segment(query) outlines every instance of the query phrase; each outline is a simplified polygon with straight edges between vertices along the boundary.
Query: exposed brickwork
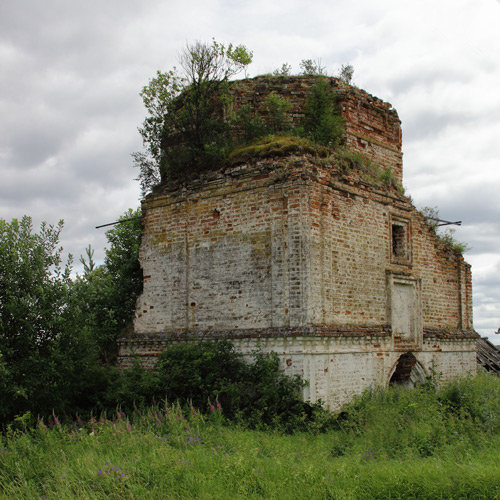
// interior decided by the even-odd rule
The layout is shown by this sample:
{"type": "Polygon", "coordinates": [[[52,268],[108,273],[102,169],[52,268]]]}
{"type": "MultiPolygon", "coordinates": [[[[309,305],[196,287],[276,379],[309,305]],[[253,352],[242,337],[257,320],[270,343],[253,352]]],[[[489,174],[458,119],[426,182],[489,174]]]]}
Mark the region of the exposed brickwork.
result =
{"type": "MultiPolygon", "coordinates": [[[[133,336],[120,341],[120,362],[124,367],[131,363],[133,354],[140,355],[147,366],[170,340],[179,341],[191,338],[231,338],[247,356],[257,345],[279,353],[285,371],[302,375],[311,382],[304,395],[309,399],[326,401],[330,408],[336,408],[351,395],[371,386],[388,383],[401,355],[411,351],[422,373],[442,372],[444,378],[475,369],[475,338],[472,323],[470,267],[439,240],[408,199],[395,190],[368,184],[354,172],[346,177],[337,166],[305,155],[263,160],[206,174],[181,190],[157,192],[142,204],[145,217],[140,259],[144,274],[144,291],[138,302],[133,336]]],[[[390,106],[359,90],[339,88],[345,95],[345,108],[348,130],[364,128],[373,140],[400,151],[399,119],[390,106]]],[[[297,115],[311,79],[284,79],[284,91],[295,98],[297,115]]],[[[268,85],[254,95],[256,100],[273,88],[268,85]]],[[[389,166],[395,158],[383,160],[389,166]]],[[[240,95],[249,98],[248,89],[240,95]]]]}
{"type": "MultiPolygon", "coordinates": [[[[358,151],[385,168],[392,168],[394,175],[401,185],[402,179],[402,147],[401,123],[396,112],[391,105],[355,87],[344,85],[338,78],[327,78],[332,89],[337,95],[339,110],[341,114],[345,119],[346,129],[345,146],[352,150],[358,151]]],[[[251,104],[255,109],[259,109],[264,98],[271,92],[281,95],[291,101],[292,107],[289,113],[294,123],[298,123],[303,115],[304,102],[311,88],[317,82],[315,77],[283,77],[279,78],[263,76],[236,82],[232,85],[235,99],[233,112],[246,104],[251,104]]]]}

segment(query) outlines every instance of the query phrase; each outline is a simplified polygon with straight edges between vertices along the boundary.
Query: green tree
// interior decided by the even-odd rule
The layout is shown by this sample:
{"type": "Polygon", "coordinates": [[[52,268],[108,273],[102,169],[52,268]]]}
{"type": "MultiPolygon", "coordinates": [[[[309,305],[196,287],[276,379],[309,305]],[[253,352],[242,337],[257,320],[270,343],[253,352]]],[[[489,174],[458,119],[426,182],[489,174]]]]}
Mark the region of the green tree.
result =
{"type": "Polygon", "coordinates": [[[59,236],[63,226],[63,220],[56,227],[42,222],[39,234],[33,234],[31,217],[24,216],[21,220],[13,219],[10,223],[0,218],[0,334],[6,343],[2,343],[3,349],[7,349],[14,355],[24,352],[27,345],[35,344],[42,347],[49,341],[57,336],[60,331],[63,313],[67,295],[67,288],[69,283],[70,261],[63,265],[61,257],[62,248],[58,247],[59,236]]]}
{"type": "Polygon", "coordinates": [[[135,312],[136,300],[142,291],[143,279],[142,270],[139,263],[139,251],[142,235],[141,208],[136,210],[128,209],[119,220],[128,220],[107,231],[106,236],[110,245],[106,250],[104,266],[111,279],[112,287],[114,291],[111,305],[116,312],[115,316],[119,330],[125,328],[131,321],[135,312]]]}
{"type": "Polygon", "coordinates": [[[42,223],[39,233],[33,232],[31,217],[24,216],[21,220],[14,219],[10,222],[0,219],[0,379],[0,392],[2,403],[0,407],[0,421],[4,422],[16,414],[30,411],[34,414],[49,414],[52,410],[61,411],[72,406],[76,409],[87,396],[89,380],[93,385],[97,380],[96,349],[93,340],[75,320],[69,299],[71,287],[70,272],[70,258],[65,264],[62,259],[62,249],[59,245],[59,238],[63,225],[62,221],[55,226],[42,223]]]}
{"type": "Polygon", "coordinates": [[[273,76],[281,77],[290,76],[291,74],[292,69],[291,65],[287,63],[283,63],[281,67],[274,70],[273,72],[273,76]]]}
{"type": "Polygon", "coordinates": [[[302,74],[308,76],[326,76],[326,69],[321,63],[320,59],[317,60],[307,59],[300,62],[300,67],[302,70],[302,74]]]}
{"type": "Polygon", "coordinates": [[[291,124],[287,112],[292,108],[292,104],[288,99],[272,92],[265,97],[262,104],[264,120],[267,126],[267,132],[275,134],[276,133],[283,132],[291,128],[291,124]]]}
{"type": "Polygon", "coordinates": [[[132,153],[135,166],[139,168],[139,174],[137,178],[140,182],[142,197],[151,191],[153,187],[161,182],[160,164],[161,160],[161,147],[162,133],[165,123],[165,119],[175,100],[186,85],[186,79],[177,74],[175,66],[174,69],[167,72],[158,71],[155,77],[151,79],[148,85],[144,86],[140,94],[148,114],[139,130],[143,140],[145,151],[132,153]]]}
{"type": "Polygon", "coordinates": [[[87,248],[87,257],[83,260],[84,274],[71,280],[71,259],[63,263],[59,237],[64,223],[54,226],[43,223],[38,233],[33,231],[31,217],[10,221],[0,220],[0,424],[4,424],[15,416],[29,411],[34,415],[43,415],[84,412],[105,408],[107,403],[114,405],[119,404],[114,387],[123,385],[118,371],[102,361],[112,361],[116,355],[116,338],[130,323],[134,313],[136,299],[142,288],[142,273],[137,259],[142,231],[140,211],[128,210],[121,219],[134,219],[118,225],[106,233],[109,244],[103,266],[96,266],[91,248],[87,248]]]}
{"type": "Polygon", "coordinates": [[[344,121],[338,112],[336,105],[336,97],[330,86],[328,78],[319,78],[316,84],[312,87],[310,92],[305,101],[303,124],[305,135],[313,141],[325,145],[334,147],[339,144],[344,132],[344,121]]]}
{"type": "Polygon", "coordinates": [[[351,85],[352,78],[354,73],[354,67],[350,64],[345,65],[343,64],[339,72],[339,77],[342,82],[346,85],[351,85]]]}
{"type": "Polygon", "coordinates": [[[143,195],[161,179],[188,174],[190,168],[194,170],[209,166],[221,158],[230,139],[229,128],[223,117],[224,98],[227,98],[227,83],[230,78],[245,69],[252,59],[252,54],[242,45],[234,46],[230,43],[227,47],[213,40],[211,44],[197,42],[187,45],[180,56],[180,62],[183,72],[180,76],[175,69],[164,73],[158,71],[156,76],[143,89],[141,93],[148,115],[140,129],[146,153],[134,153],[134,162],[140,169],[139,177],[143,195]]]}
{"type": "Polygon", "coordinates": [[[106,249],[104,264],[96,267],[93,258],[93,250],[89,247],[86,253],[86,258],[81,258],[85,272],[72,283],[71,306],[74,315],[78,315],[91,331],[98,345],[101,359],[106,362],[111,362],[116,359],[117,337],[130,326],[134,315],[137,298],[142,290],[142,272],[139,262],[139,250],[142,234],[142,222],[140,209],[135,210],[129,209],[118,219],[122,222],[106,233],[109,245],[106,249]]]}

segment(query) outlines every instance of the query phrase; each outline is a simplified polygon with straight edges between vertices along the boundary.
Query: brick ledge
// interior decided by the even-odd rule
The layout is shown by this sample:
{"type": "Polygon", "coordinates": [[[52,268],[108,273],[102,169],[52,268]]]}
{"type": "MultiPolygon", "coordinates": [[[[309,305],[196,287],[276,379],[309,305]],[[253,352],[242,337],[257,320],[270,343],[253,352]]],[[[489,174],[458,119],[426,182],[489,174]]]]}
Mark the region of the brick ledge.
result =
{"type": "Polygon", "coordinates": [[[210,339],[216,339],[263,338],[286,337],[389,337],[391,333],[390,327],[386,325],[365,325],[357,326],[335,325],[315,325],[303,327],[281,327],[254,329],[216,330],[194,331],[176,331],[156,333],[151,332],[149,333],[134,334],[118,339],[118,343],[139,342],[162,342],[171,340],[210,339]]]}
{"type": "MultiPolygon", "coordinates": [[[[313,325],[304,327],[280,327],[256,329],[215,330],[195,331],[175,331],[156,333],[152,332],[139,334],[133,333],[118,339],[118,345],[147,343],[148,344],[162,344],[169,341],[209,339],[234,339],[300,337],[335,337],[339,338],[368,337],[391,337],[392,333],[390,325],[360,325],[356,326],[344,325],[313,325]]],[[[455,331],[444,328],[424,327],[423,332],[424,339],[434,338],[455,340],[480,338],[479,334],[473,330],[466,329],[455,331]]]]}
{"type": "Polygon", "coordinates": [[[480,335],[475,331],[471,329],[456,330],[452,330],[444,328],[428,327],[424,327],[423,331],[423,335],[424,339],[434,338],[443,339],[448,339],[452,340],[457,339],[479,339],[480,335]]]}

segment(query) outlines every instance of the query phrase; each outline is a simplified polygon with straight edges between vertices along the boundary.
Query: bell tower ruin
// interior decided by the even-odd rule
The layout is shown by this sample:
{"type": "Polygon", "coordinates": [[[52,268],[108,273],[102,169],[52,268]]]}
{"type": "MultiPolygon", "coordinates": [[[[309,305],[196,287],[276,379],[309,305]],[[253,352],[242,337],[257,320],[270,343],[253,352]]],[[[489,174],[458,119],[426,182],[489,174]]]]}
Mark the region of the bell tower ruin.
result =
{"type": "MultiPolygon", "coordinates": [[[[414,383],[436,372],[446,379],[476,369],[476,334],[472,325],[472,298],[470,265],[440,239],[402,191],[401,125],[396,111],[388,103],[333,78],[328,81],[337,94],[340,110],[345,120],[344,156],[320,157],[298,150],[286,155],[255,158],[226,165],[200,175],[183,185],[164,184],[143,201],[144,231],[140,254],[144,277],[144,291],[138,300],[133,334],[119,341],[119,361],[123,367],[130,364],[136,355],[148,366],[170,341],[227,338],[245,355],[258,348],[279,353],[284,372],[300,375],[309,382],[303,396],[310,401],[323,400],[330,409],[337,409],[352,395],[372,386],[394,383],[414,383]],[[362,164],[353,165],[361,156],[378,170],[378,178],[362,164]]],[[[308,77],[256,78],[233,83],[234,106],[257,105],[270,91],[286,97],[292,102],[291,119],[300,120],[306,96],[315,80],[308,77]]]]}

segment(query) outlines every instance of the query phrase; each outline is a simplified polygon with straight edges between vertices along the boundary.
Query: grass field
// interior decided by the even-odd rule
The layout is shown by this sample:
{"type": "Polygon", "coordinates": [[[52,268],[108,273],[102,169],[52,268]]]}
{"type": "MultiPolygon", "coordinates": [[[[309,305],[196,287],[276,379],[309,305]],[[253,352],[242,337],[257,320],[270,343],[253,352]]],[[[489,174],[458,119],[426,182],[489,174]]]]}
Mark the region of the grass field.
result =
{"type": "Polygon", "coordinates": [[[128,416],[117,410],[116,415],[61,425],[57,419],[38,423],[34,429],[29,427],[29,416],[18,419],[0,439],[0,494],[6,498],[307,498],[500,498],[500,380],[496,377],[482,376],[455,382],[437,392],[428,388],[407,390],[398,388],[366,394],[333,419],[328,432],[310,432],[287,435],[275,430],[250,430],[225,422],[221,410],[216,409],[203,416],[192,408],[182,408],[178,405],[152,408],[128,416]]]}

